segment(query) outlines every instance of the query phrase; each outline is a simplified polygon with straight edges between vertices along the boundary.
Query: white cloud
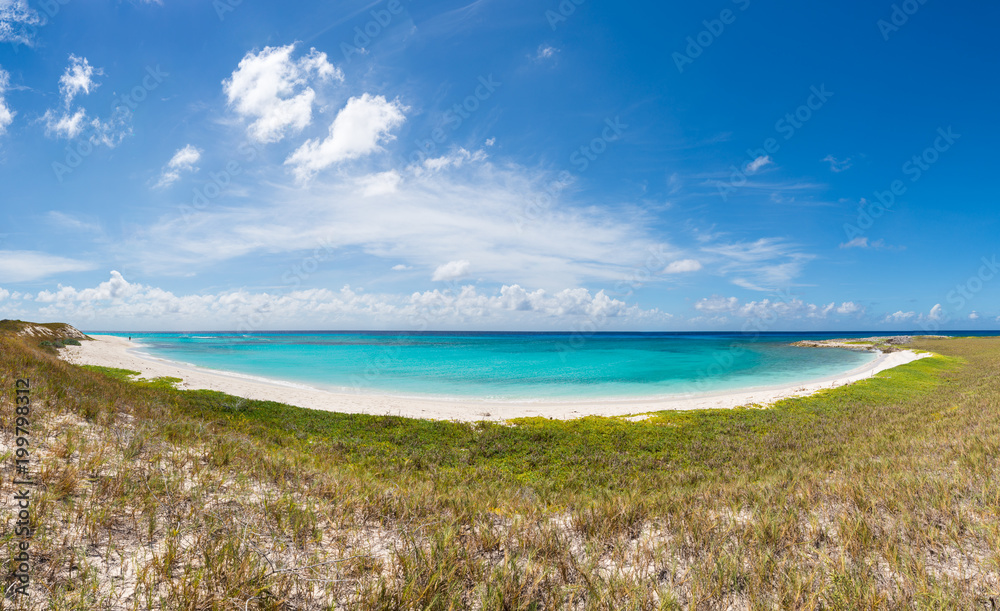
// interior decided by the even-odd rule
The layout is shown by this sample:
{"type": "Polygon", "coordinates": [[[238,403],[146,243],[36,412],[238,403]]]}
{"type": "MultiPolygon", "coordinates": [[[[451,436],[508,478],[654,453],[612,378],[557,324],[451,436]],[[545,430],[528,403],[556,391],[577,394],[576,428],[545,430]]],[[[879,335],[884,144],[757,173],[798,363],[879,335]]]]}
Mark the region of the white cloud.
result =
{"type": "Polygon", "coordinates": [[[697,302],[694,307],[697,310],[709,313],[719,313],[723,312],[730,313],[739,310],[740,302],[736,297],[724,298],[720,296],[713,296],[709,298],[704,298],[697,302]]]}
{"type": "Polygon", "coordinates": [[[855,302],[844,302],[837,309],[837,313],[843,315],[848,315],[862,313],[865,311],[864,307],[854,303],[855,302]]]}
{"type": "Polygon", "coordinates": [[[692,259],[685,259],[671,262],[662,272],[668,274],[687,273],[701,270],[703,266],[699,261],[692,259]]]}
{"type": "Polygon", "coordinates": [[[95,265],[85,262],[35,251],[22,251],[0,250],[0,282],[22,282],[38,280],[59,273],[93,270],[95,265]]]}
{"type": "Polygon", "coordinates": [[[0,68],[0,136],[6,132],[7,127],[11,124],[16,113],[7,106],[5,96],[7,88],[9,85],[9,73],[0,68]]]}
{"type": "Polygon", "coordinates": [[[329,129],[329,136],[324,140],[308,140],[284,162],[291,166],[298,180],[306,180],[320,170],[342,161],[358,158],[372,153],[380,149],[380,143],[395,139],[389,132],[405,121],[404,108],[398,101],[388,102],[384,96],[372,96],[366,93],[360,97],[352,97],[338,114],[329,129]]]}
{"type": "Polygon", "coordinates": [[[941,320],[944,316],[943,309],[940,303],[932,307],[932,308],[927,316],[928,320],[935,321],[941,320]]]}
{"type": "Polygon", "coordinates": [[[412,267],[402,264],[398,264],[390,268],[394,271],[407,271],[413,268],[410,268],[412,267]]]}
{"type": "Polygon", "coordinates": [[[840,249],[857,248],[869,248],[869,243],[867,237],[858,237],[853,239],[848,242],[840,244],[840,249]]]}
{"type": "Polygon", "coordinates": [[[281,295],[240,290],[212,294],[179,296],[159,288],[128,282],[118,271],[112,271],[108,280],[92,288],[78,289],[62,285],[52,291],[42,291],[35,299],[43,316],[62,319],[117,322],[125,321],[137,325],[180,328],[192,324],[214,328],[251,330],[253,319],[272,328],[291,327],[305,323],[351,324],[355,328],[385,328],[408,329],[428,326],[440,328],[528,328],[567,329],[584,320],[608,328],[637,328],[671,319],[670,315],[656,309],[646,310],[609,297],[602,291],[594,293],[582,288],[566,289],[552,293],[539,289],[530,292],[518,285],[505,285],[495,292],[482,293],[473,286],[466,286],[454,291],[431,290],[407,295],[389,294],[374,295],[346,286],[337,291],[326,289],[297,290],[281,295]]]}
{"type": "Polygon", "coordinates": [[[76,138],[86,131],[88,141],[94,145],[103,145],[114,149],[124,138],[132,133],[130,122],[131,113],[127,109],[118,108],[106,122],[96,118],[88,120],[85,110],[77,109],[75,113],[63,112],[57,113],[50,109],[40,118],[45,124],[45,134],[49,137],[71,139],[76,138]]]}
{"type": "Polygon", "coordinates": [[[59,90],[63,97],[65,108],[69,109],[74,97],[81,92],[87,95],[100,85],[93,80],[94,75],[100,76],[104,74],[102,69],[92,67],[87,59],[70,54],[69,59],[70,63],[59,80],[59,90]]]}
{"type": "Polygon", "coordinates": [[[725,298],[717,295],[697,301],[694,306],[697,311],[717,317],[723,315],[772,323],[779,321],[786,321],[806,319],[827,319],[831,314],[850,315],[863,310],[852,302],[843,302],[839,307],[834,303],[819,305],[805,302],[796,298],[785,300],[779,299],[775,300],[765,299],[758,301],[742,302],[735,297],[725,298]]]}
{"type": "Polygon", "coordinates": [[[70,139],[75,138],[82,133],[86,120],[86,112],[82,109],[78,109],[75,113],[71,114],[67,113],[60,113],[58,114],[51,110],[46,111],[42,118],[45,124],[46,135],[53,137],[60,137],[70,139]]]}
{"type": "Polygon", "coordinates": [[[851,158],[847,158],[843,160],[838,160],[833,155],[829,155],[822,160],[830,163],[830,170],[835,173],[843,172],[851,167],[851,158]]]}
{"type": "Polygon", "coordinates": [[[435,270],[432,277],[432,281],[453,281],[467,276],[471,268],[471,263],[466,260],[457,260],[438,266],[435,270]]]}
{"type": "Polygon", "coordinates": [[[460,148],[450,153],[436,158],[428,158],[424,160],[422,166],[418,166],[413,168],[415,172],[419,173],[424,169],[431,171],[440,171],[450,167],[455,168],[459,168],[469,162],[477,162],[486,159],[486,155],[484,151],[480,150],[473,153],[464,148],[460,148]]]}
{"type": "Polygon", "coordinates": [[[343,73],[329,62],[326,55],[313,49],[306,55],[296,60],[291,57],[295,44],[282,47],[266,47],[258,53],[247,53],[229,79],[223,80],[223,87],[229,103],[239,116],[253,121],[248,127],[248,134],[256,141],[267,143],[279,141],[289,134],[299,132],[311,123],[313,105],[317,94],[311,85],[331,80],[343,80],[343,73]]]}
{"type": "MultiPolygon", "coordinates": [[[[137,252],[139,269],[145,273],[185,274],[227,260],[252,254],[310,251],[320,244],[328,244],[330,249],[348,248],[385,260],[387,268],[399,263],[430,271],[445,262],[465,259],[475,263],[475,274],[486,282],[516,284],[554,290],[590,282],[627,283],[643,270],[660,269],[672,260],[692,258],[654,237],[652,230],[643,224],[644,218],[596,208],[570,205],[561,194],[565,185],[557,176],[509,164],[498,165],[487,160],[467,163],[458,170],[406,176],[391,196],[365,197],[357,179],[347,171],[327,174],[298,189],[262,185],[254,201],[218,199],[216,205],[185,217],[166,217],[141,230],[121,246],[122,252],[137,252]],[[649,263],[651,251],[657,253],[656,263],[649,263]]],[[[648,281],[665,281],[658,274],[648,281]]]]}
{"type": "Polygon", "coordinates": [[[883,322],[890,323],[897,323],[906,322],[914,319],[918,315],[912,311],[906,312],[899,311],[888,315],[883,320],[883,322]]]}
{"type": "Polygon", "coordinates": [[[975,310],[968,315],[969,320],[975,321],[980,319],[980,315],[975,310]]]}
{"type": "Polygon", "coordinates": [[[539,62],[551,59],[555,57],[560,50],[548,45],[540,45],[533,60],[539,62]]]}
{"type": "Polygon", "coordinates": [[[53,210],[48,212],[46,216],[49,221],[57,226],[77,232],[85,232],[93,234],[103,233],[102,227],[98,224],[81,220],[68,214],[53,210]]]}
{"type": "Polygon", "coordinates": [[[34,42],[32,28],[43,23],[42,19],[36,11],[30,8],[25,0],[0,0],[0,43],[12,43],[16,45],[21,44],[32,46],[34,42]]]}
{"type": "Polygon", "coordinates": [[[40,119],[45,125],[46,136],[57,138],[74,139],[87,132],[87,139],[95,146],[102,145],[112,148],[118,145],[124,138],[132,133],[130,121],[132,113],[123,105],[116,105],[106,122],[96,118],[88,118],[86,111],[82,108],[72,109],[73,100],[82,93],[86,95],[100,85],[93,78],[104,74],[102,69],[92,67],[87,59],[70,54],[69,58],[70,62],[59,81],[59,89],[63,98],[64,108],[60,110],[48,109],[40,119]]]}
{"type": "Polygon", "coordinates": [[[798,247],[778,238],[763,238],[753,242],[742,242],[727,244],[704,244],[702,251],[715,256],[719,265],[719,269],[723,274],[736,276],[732,281],[735,285],[752,290],[764,292],[789,286],[801,273],[805,265],[816,256],[797,251],[798,247]]]}
{"type": "Polygon", "coordinates": [[[752,174],[756,173],[765,166],[773,164],[773,160],[767,155],[760,156],[747,164],[746,169],[747,173],[752,174]]]}
{"type": "Polygon", "coordinates": [[[181,172],[188,172],[197,171],[196,165],[201,158],[202,151],[190,144],[178,150],[162,170],[161,177],[154,187],[159,188],[168,186],[179,180],[181,172]]]}
{"type": "Polygon", "coordinates": [[[841,249],[859,248],[863,249],[886,250],[895,251],[904,250],[906,247],[898,246],[888,246],[883,239],[880,239],[870,242],[867,237],[857,237],[845,243],[839,244],[841,249]]]}
{"type": "Polygon", "coordinates": [[[394,170],[384,172],[365,176],[357,180],[365,197],[372,197],[396,193],[403,179],[401,175],[394,170]]]}

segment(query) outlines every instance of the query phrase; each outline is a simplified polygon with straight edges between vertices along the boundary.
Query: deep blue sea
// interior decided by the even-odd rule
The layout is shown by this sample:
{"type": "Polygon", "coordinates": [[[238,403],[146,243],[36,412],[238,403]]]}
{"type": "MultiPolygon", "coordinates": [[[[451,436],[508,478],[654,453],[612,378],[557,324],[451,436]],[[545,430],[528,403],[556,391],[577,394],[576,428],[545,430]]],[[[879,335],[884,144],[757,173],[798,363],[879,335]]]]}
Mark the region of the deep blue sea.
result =
{"type": "Polygon", "coordinates": [[[754,338],[745,334],[645,333],[604,333],[585,336],[567,333],[367,332],[267,332],[250,334],[200,332],[196,333],[136,333],[130,334],[140,352],[190,365],[333,390],[413,396],[455,397],[521,401],[626,398],[709,392],[803,382],[838,374],[871,362],[874,354],[836,349],[795,348],[788,344],[797,340],[869,336],[873,333],[792,334],[772,333],[754,338]]]}

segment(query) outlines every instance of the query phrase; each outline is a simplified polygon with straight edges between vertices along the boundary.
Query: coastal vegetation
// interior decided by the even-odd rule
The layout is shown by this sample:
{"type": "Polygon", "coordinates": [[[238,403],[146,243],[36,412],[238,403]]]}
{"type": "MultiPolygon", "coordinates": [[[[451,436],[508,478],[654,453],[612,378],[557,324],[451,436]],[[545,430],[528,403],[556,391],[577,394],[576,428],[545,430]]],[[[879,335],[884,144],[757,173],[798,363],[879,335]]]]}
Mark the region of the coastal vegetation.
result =
{"type": "MultiPolygon", "coordinates": [[[[1000,602],[1000,338],[914,339],[908,346],[936,354],[851,385],[766,407],[653,413],[641,419],[587,417],[567,422],[536,418],[500,423],[461,423],[321,412],[204,391],[178,391],[173,378],[137,382],[130,371],[68,365],[38,343],[40,338],[9,329],[0,333],[0,370],[5,385],[0,406],[3,511],[13,516],[14,379],[30,378],[32,390],[33,562],[32,596],[0,599],[0,608],[93,609],[722,609],[995,608],[1000,602]]],[[[10,583],[17,540],[10,517],[0,535],[8,561],[4,571],[10,583]]]]}

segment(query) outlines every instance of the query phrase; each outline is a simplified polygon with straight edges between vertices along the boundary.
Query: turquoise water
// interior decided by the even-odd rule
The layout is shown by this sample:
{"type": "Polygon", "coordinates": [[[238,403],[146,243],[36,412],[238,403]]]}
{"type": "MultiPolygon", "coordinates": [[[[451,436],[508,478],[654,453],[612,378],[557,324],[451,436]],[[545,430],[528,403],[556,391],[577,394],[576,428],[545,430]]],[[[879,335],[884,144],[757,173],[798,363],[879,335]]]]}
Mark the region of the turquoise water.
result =
{"type": "Polygon", "coordinates": [[[817,335],[775,335],[752,341],[740,334],[599,334],[586,337],[570,334],[538,334],[282,332],[249,335],[208,333],[188,334],[132,334],[133,340],[141,351],[157,357],[203,367],[333,390],[415,396],[459,397],[518,401],[657,396],[717,391],[803,382],[841,373],[872,361],[874,354],[847,350],[795,348],[788,343],[817,335]]]}

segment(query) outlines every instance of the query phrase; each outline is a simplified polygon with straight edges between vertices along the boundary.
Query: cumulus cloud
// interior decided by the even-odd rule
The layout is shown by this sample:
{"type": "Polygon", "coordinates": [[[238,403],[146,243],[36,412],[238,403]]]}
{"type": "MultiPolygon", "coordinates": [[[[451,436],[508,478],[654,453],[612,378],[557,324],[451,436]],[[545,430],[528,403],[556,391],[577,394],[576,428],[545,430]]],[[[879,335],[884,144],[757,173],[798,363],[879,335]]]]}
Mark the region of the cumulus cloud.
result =
{"type": "Polygon", "coordinates": [[[79,109],[74,113],[59,113],[49,110],[43,115],[42,120],[45,124],[46,135],[53,137],[60,137],[70,139],[75,138],[81,134],[86,124],[86,113],[83,109],[79,109]]]}
{"type": "Polygon", "coordinates": [[[742,302],[735,297],[712,296],[698,301],[694,306],[697,311],[714,316],[731,316],[762,321],[788,321],[802,319],[827,319],[831,314],[848,315],[861,312],[862,308],[851,302],[843,302],[837,307],[836,303],[822,304],[808,303],[798,298],[784,299],[765,299],[757,301],[742,302]]]}
{"type": "Polygon", "coordinates": [[[65,109],[69,109],[75,96],[82,92],[87,95],[100,85],[92,79],[95,75],[100,76],[104,74],[102,69],[92,67],[87,59],[70,54],[68,58],[70,62],[59,81],[59,89],[63,98],[65,109]]]}
{"type": "Polygon", "coordinates": [[[910,311],[908,312],[899,311],[887,315],[882,322],[891,323],[898,323],[910,321],[917,317],[916,312],[910,311]]]}
{"type": "Polygon", "coordinates": [[[196,165],[201,158],[202,151],[190,144],[177,151],[164,167],[159,180],[154,187],[158,188],[162,188],[170,185],[179,180],[182,172],[190,172],[197,171],[196,165]]]}
{"type": "Polygon", "coordinates": [[[551,293],[541,289],[530,291],[518,285],[503,285],[498,291],[482,292],[472,285],[452,291],[431,290],[404,295],[386,294],[374,295],[346,286],[337,291],[326,289],[295,290],[286,294],[252,293],[244,290],[198,295],[179,295],[155,287],[129,282],[118,271],[112,271],[109,279],[95,287],[82,289],[66,286],[39,293],[35,299],[43,315],[67,319],[153,321],[160,326],[182,327],[194,321],[217,328],[248,330],[293,326],[305,321],[310,324],[352,322],[355,326],[386,325],[398,329],[466,326],[479,329],[508,327],[562,329],[573,327],[575,321],[588,321],[594,325],[613,327],[636,327],[669,320],[672,316],[656,309],[646,310],[610,297],[602,291],[595,293],[583,288],[567,289],[551,293]]]}
{"type": "Polygon", "coordinates": [[[666,274],[672,274],[696,272],[702,269],[702,265],[699,261],[692,259],[685,259],[671,262],[662,272],[666,274]]]}
{"type": "Polygon", "coordinates": [[[975,321],[980,319],[980,315],[975,310],[968,315],[969,320],[975,321]]]}
{"type": "Polygon", "coordinates": [[[864,313],[865,309],[864,307],[854,303],[855,302],[844,302],[837,309],[837,313],[843,315],[859,314],[864,313]]]}
{"type": "Polygon", "coordinates": [[[15,45],[22,44],[29,46],[34,45],[33,30],[44,22],[36,11],[30,8],[25,0],[0,0],[0,43],[11,43],[15,45]]]}
{"type": "Polygon", "coordinates": [[[453,281],[465,277],[469,274],[471,267],[471,263],[466,260],[457,260],[438,266],[435,270],[432,277],[432,281],[453,281]]]}
{"type": "Polygon", "coordinates": [[[0,250],[0,282],[22,282],[38,280],[60,273],[93,270],[95,266],[89,263],[36,251],[24,251],[0,250]]]}
{"type": "Polygon", "coordinates": [[[894,313],[886,315],[882,322],[889,323],[901,323],[914,322],[918,323],[933,322],[935,323],[944,321],[948,318],[941,304],[935,304],[927,314],[918,313],[913,311],[898,311],[894,313]]]}
{"type": "Polygon", "coordinates": [[[280,141],[287,135],[299,132],[311,123],[313,107],[316,95],[313,85],[332,80],[343,81],[343,72],[328,62],[326,54],[313,49],[306,55],[297,59],[292,58],[295,44],[280,47],[266,47],[258,53],[247,53],[229,79],[223,80],[223,88],[229,104],[237,114],[251,122],[248,128],[249,136],[259,142],[268,143],[280,141]]]}
{"type": "Polygon", "coordinates": [[[412,269],[411,267],[404,264],[396,264],[398,265],[394,265],[391,269],[394,271],[406,271],[412,269]]]}
{"type": "Polygon", "coordinates": [[[329,136],[322,140],[309,139],[284,162],[291,166],[296,177],[301,180],[308,179],[317,172],[339,162],[358,158],[380,150],[380,143],[396,138],[389,131],[405,122],[404,107],[397,101],[388,102],[384,96],[373,96],[367,93],[359,97],[352,97],[338,114],[329,129],[329,136]]]}
{"type": "Polygon", "coordinates": [[[89,118],[83,108],[73,108],[72,104],[79,95],[86,95],[99,86],[93,77],[104,75],[103,69],[92,67],[87,59],[70,54],[69,64],[60,79],[59,87],[63,100],[63,108],[58,110],[48,109],[39,120],[44,123],[46,136],[57,138],[74,139],[86,133],[87,139],[94,145],[102,145],[112,148],[118,145],[124,138],[132,133],[131,122],[131,112],[123,105],[116,106],[107,119],[89,118]]]}

